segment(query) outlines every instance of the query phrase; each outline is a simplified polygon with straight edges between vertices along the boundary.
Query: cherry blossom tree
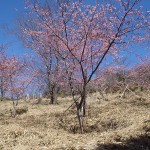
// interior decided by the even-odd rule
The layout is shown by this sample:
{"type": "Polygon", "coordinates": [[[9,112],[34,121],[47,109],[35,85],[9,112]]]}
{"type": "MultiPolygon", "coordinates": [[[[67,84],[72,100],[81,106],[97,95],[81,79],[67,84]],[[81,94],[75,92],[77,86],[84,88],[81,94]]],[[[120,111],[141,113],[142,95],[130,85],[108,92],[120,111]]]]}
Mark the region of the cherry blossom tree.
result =
{"type": "Polygon", "coordinates": [[[104,94],[107,94],[108,92],[112,93],[110,92],[116,92],[120,90],[122,89],[120,88],[122,88],[125,81],[126,68],[123,67],[125,66],[119,65],[114,64],[112,66],[112,64],[110,65],[106,67],[104,67],[103,71],[102,69],[97,71],[96,77],[93,81],[93,83],[97,89],[97,90],[105,100],[104,94]],[[98,74],[99,73],[101,74],[98,74]]]}
{"type": "MultiPolygon", "coordinates": [[[[150,25],[149,21],[150,17],[149,13],[143,13],[142,8],[138,5],[140,0],[105,0],[100,5],[98,2],[94,5],[87,5],[83,2],[73,1],[65,0],[67,1],[55,1],[57,9],[52,7],[54,6],[49,5],[45,6],[37,0],[33,2],[27,2],[28,15],[32,16],[32,22],[39,28],[20,28],[24,36],[32,37],[34,36],[38,37],[38,44],[33,45],[39,47],[42,45],[47,46],[52,49],[56,56],[63,61],[61,66],[64,70],[70,68],[67,72],[68,76],[68,82],[72,84],[70,89],[74,90],[80,86],[81,96],[80,100],[76,102],[77,114],[82,134],[84,130],[84,118],[86,114],[86,107],[87,87],[91,80],[93,79],[96,72],[100,67],[106,57],[114,58],[118,56],[119,52],[124,50],[126,51],[137,43],[143,42],[150,38],[148,33],[150,25]]],[[[30,19],[28,23],[32,23],[30,19]]]]}
{"type": "Polygon", "coordinates": [[[2,101],[5,96],[5,94],[7,87],[6,77],[3,75],[5,75],[5,71],[4,71],[6,68],[4,64],[5,64],[6,57],[5,53],[5,49],[6,49],[4,45],[1,45],[0,50],[0,89],[1,99],[2,101]]]}
{"type": "Polygon", "coordinates": [[[29,77],[25,76],[28,74],[27,71],[27,62],[22,59],[19,60],[16,56],[7,56],[5,52],[7,49],[2,44],[0,54],[0,82],[1,95],[3,98],[6,94],[6,96],[12,98],[10,99],[14,99],[23,94],[26,87],[29,82],[29,77]]]}
{"type": "Polygon", "coordinates": [[[45,39],[45,35],[43,34],[47,34],[45,30],[42,26],[39,26],[39,23],[42,23],[40,18],[35,21],[35,18],[33,14],[33,16],[27,15],[29,16],[25,19],[20,19],[18,23],[20,32],[19,32],[18,36],[23,42],[25,46],[33,50],[32,56],[30,56],[30,69],[34,70],[35,73],[36,71],[36,75],[34,75],[34,87],[37,87],[37,89],[43,92],[47,93],[50,98],[50,104],[56,104],[57,102],[57,96],[59,89],[59,84],[61,84],[63,73],[64,72],[61,68],[62,61],[59,56],[54,50],[54,47],[45,39]],[[24,31],[30,32],[30,34],[26,34],[24,31]]]}
{"type": "Polygon", "coordinates": [[[140,87],[144,89],[150,89],[150,61],[144,61],[139,64],[135,66],[130,71],[130,77],[132,80],[131,85],[134,86],[140,87]]]}

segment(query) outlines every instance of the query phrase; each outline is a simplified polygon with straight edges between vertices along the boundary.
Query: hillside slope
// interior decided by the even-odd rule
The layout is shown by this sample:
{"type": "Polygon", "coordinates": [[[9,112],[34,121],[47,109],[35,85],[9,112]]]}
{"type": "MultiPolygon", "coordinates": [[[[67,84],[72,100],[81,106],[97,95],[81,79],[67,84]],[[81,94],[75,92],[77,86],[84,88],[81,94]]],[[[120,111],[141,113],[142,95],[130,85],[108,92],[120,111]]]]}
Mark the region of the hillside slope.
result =
{"type": "Polygon", "coordinates": [[[58,105],[48,105],[48,100],[44,99],[40,104],[36,104],[35,101],[26,102],[21,100],[16,108],[22,110],[15,118],[10,117],[10,110],[12,106],[12,102],[8,101],[0,102],[0,150],[84,150],[143,150],[150,150],[150,100],[146,94],[142,96],[142,98],[131,95],[124,99],[119,99],[119,96],[117,94],[111,95],[107,95],[108,99],[109,100],[105,101],[101,99],[98,93],[94,93],[88,97],[88,111],[86,121],[85,134],[80,134],[79,131],[78,124],[75,112],[75,108],[70,109],[64,113],[64,112],[70,105],[72,103],[71,98],[59,98],[58,105]],[[22,111],[27,109],[27,112],[22,111]]]}

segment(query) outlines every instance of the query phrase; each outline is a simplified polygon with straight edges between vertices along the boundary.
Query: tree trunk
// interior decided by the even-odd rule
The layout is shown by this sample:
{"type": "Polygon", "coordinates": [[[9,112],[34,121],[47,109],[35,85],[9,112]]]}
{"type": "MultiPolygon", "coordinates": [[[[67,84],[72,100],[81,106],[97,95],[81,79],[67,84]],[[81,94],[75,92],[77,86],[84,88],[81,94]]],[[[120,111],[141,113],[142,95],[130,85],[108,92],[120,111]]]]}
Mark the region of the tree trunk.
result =
{"type": "Polygon", "coordinates": [[[79,123],[81,133],[84,133],[84,125],[83,112],[83,107],[79,108],[81,107],[77,107],[77,115],[79,123]]]}
{"type": "Polygon", "coordinates": [[[87,116],[86,115],[86,111],[87,101],[86,103],[87,97],[87,88],[85,88],[85,91],[84,89],[82,100],[83,98],[83,117],[87,116]]]}
{"type": "Polygon", "coordinates": [[[5,96],[4,92],[1,88],[1,100],[2,102],[5,96]]]}
{"type": "Polygon", "coordinates": [[[58,90],[55,84],[54,86],[52,86],[51,90],[50,94],[51,92],[50,99],[50,104],[56,104],[57,102],[57,96],[58,90]]]}
{"type": "Polygon", "coordinates": [[[86,114],[86,110],[87,106],[86,108],[87,102],[86,104],[87,96],[87,87],[88,86],[84,85],[82,94],[80,103],[78,104],[77,109],[77,115],[79,123],[81,133],[84,133],[85,121],[86,114]]]}
{"type": "Polygon", "coordinates": [[[16,107],[18,103],[15,103],[14,99],[13,101],[13,106],[11,112],[11,116],[15,118],[16,114],[16,107]]]}
{"type": "Polygon", "coordinates": [[[128,86],[127,84],[121,96],[121,98],[125,98],[125,93],[128,88],[128,86]]]}

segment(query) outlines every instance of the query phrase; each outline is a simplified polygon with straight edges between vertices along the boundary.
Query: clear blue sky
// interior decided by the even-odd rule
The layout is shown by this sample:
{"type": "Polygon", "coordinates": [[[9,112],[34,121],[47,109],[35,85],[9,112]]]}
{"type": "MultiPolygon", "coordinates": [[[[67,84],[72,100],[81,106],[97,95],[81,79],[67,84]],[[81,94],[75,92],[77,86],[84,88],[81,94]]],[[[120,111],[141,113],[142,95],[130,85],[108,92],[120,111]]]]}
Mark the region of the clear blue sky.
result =
{"type": "MultiPolygon", "coordinates": [[[[10,51],[7,53],[10,55],[14,54],[15,55],[22,55],[26,50],[19,41],[16,37],[10,34],[5,32],[4,27],[4,26],[8,26],[9,28],[13,28],[15,25],[17,17],[22,11],[23,13],[24,7],[24,0],[0,0],[0,43],[8,43],[10,46],[10,51]]],[[[150,10],[150,0],[142,0],[141,5],[145,6],[144,7],[144,9],[150,10]]],[[[147,52],[143,51],[143,47],[142,49],[137,49],[138,53],[144,56],[144,55],[147,52]]],[[[135,56],[131,56],[130,58],[132,61],[135,60],[135,56]]],[[[94,0],[92,0],[87,0],[90,5],[93,1],[94,0]]]]}
{"type": "Polygon", "coordinates": [[[25,52],[25,50],[22,45],[17,38],[7,31],[6,27],[7,25],[10,29],[14,27],[16,23],[16,19],[19,14],[23,11],[24,7],[24,0],[0,0],[0,43],[7,44],[9,45],[10,49],[8,53],[10,55],[14,54],[15,55],[20,55],[25,52]]]}

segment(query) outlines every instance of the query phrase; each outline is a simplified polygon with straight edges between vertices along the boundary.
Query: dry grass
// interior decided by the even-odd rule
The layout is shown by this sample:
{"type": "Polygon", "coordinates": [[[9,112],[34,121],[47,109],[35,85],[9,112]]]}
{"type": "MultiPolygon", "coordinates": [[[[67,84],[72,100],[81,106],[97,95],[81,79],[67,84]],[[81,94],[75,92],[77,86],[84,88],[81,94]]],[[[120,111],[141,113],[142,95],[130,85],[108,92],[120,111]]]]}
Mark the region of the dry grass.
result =
{"type": "Polygon", "coordinates": [[[75,109],[71,109],[65,113],[66,108],[70,106],[71,102],[71,98],[59,98],[59,105],[48,105],[48,101],[44,100],[39,104],[35,104],[35,102],[26,103],[25,101],[19,101],[18,109],[18,113],[15,119],[10,116],[10,111],[12,104],[10,101],[0,102],[0,150],[84,150],[82,149],[91,150],[150,150],[150,100],[147,95],[141,95],[142,97],[136,97],[132,95],[128,95],[128,97],[124,99],[119,99],[118,94],[108,95],[108,101],[104,101],[100,98],[99,94],[95,93],[88,97],[88,110],[86,119],[85,130],[85,134],[79,134],[79,130],[78,123],[75,112],[75,109]]]}

